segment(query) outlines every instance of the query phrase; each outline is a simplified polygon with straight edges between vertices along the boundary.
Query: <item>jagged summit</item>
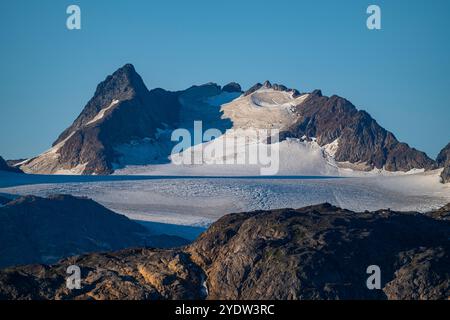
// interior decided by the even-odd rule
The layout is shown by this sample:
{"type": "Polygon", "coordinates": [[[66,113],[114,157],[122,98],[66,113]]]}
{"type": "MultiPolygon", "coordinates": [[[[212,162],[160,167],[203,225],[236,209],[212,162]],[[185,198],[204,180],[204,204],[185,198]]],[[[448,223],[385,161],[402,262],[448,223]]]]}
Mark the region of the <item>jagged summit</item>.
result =
{"type": "Polygon", "coordinates": [[[26,172],[72,174],[110,174],[113,170],[113,164],[116,160],[117,154],[115,146],[135,140],[154,137],[158,129],[178,120],[178,113],[180,106],[178,99],[178,93],[160,89],[148,90],[143,81],[131,64],[126,64],[111,75],[98,85],[94,95],[87,104],[72,125],[65,130],[54,143],[52,148],[38,157],[26,161],[22,166],[26,172]]]}
{"type": "Polygon", "coordinates": [[[240,93],[242,92],[242,88],[241,87],[238,83],[234,82],[231,82],[227,84],[222,88],[222,91],[227,92],[231,92],[229,93],[236,92],[240,93]]]}
{"type": "Polygon", "coordinates": [[[73,131],[90,123],[99,113],[103,109],[109,108],[114,104],[132,99],[137,96],[141,96],[141,100],[148,94],[148,90],[139,74],[137,74],[133,65],[131,64],[126,64],[111,75],[107,76],[105,80],[100,83],[97,87],[93,97],[92,97],[78,117],[71,126],[64,131],[53,144],[53,147],[68,137],[73,131]]]}
{"type": "Polygon", "coordinates": [[[249,95],[262,88],[268,89],[272,89],[278,91],[283,91],[292,93],[293,97],[297,97],[301,94],[298,90],[289,88],[281,84],[275,84],[277,83],[272,84],[269,80],[267,80],[262,83],[264,84],[258,83],[257,83],[248,89],[244,94],[244,96],[245,96],[249,95]]]}

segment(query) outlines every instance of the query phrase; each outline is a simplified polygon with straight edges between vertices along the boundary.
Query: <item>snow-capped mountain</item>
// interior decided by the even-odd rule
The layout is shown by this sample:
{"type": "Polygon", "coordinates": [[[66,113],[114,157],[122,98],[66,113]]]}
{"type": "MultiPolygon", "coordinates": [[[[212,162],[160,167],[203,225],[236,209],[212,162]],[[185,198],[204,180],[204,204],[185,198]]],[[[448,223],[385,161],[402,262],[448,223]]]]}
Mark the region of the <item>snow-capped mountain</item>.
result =
{"type": "MultiPolygon", "coordinates": [[[[205,147],[218,144],[228,139],[238,139],[252,129],[276,129],[281,132],[279,145],[281,166],[280,173],[288,174],[336,174],[340,168],[366,171],[374,169],[383,169],[389,171],[408,171],[414,169],[433,169],[437,164],[425,154],[398,141],[393,134],[380,126],[367,112],[358,110],[346,99],[336,96],[326,97],[318,90],[311,93],[304,93],[268,82],[257,84],[244,93],[238,83],[231,83],[222,87],[213,83],[191,87],[182,91],[172,92],[161,89],[148,90],[143,81],[131,64],[127,64],[100,83],[94,95],[71,126],[64,131],[53,144],[52,148],[38,156],[18,164],[23,171],[30,173],[69,174],[109,174],[115,171],[128,173],[127,168],[147,168],[140,173],[154,172],[205,147]],[[173,129],[182,128],[194,133],[196,121],[202,120],[202,131],[214,128],[223,133],[211,142],[197,141],[191,148],[172,154],[174,143],[170,140],[173,129]]],[[[218,174],[251,172],[252,166],[238,164],[249,146],[260,144],[249,135],[249,140],[225,150],[225,154],[236,159],[236,166],[207,166],[214,155],[202,155],[202,160],[198,165],[177,167],[177,174],[186,169],[195,174],[218,174]]]]}
{"type": "Polygon", "coordinates": [[[176,121],[180,106],[178,99],[179,94],[160,89],[148,90],[132,65],[127,64],[108,77],[99,85],[93,97],[88,103],[73,124],[63,132],[53,144],[52,148],[35,158],[23,162],[19,165],[26,172],[40,173],[73,174],[107,174],[113,171],[112,165],[117,157],[114,147],[135,140],[155,137],[158,128],[163,128],[165,123],[171,123],[176,121]]]}

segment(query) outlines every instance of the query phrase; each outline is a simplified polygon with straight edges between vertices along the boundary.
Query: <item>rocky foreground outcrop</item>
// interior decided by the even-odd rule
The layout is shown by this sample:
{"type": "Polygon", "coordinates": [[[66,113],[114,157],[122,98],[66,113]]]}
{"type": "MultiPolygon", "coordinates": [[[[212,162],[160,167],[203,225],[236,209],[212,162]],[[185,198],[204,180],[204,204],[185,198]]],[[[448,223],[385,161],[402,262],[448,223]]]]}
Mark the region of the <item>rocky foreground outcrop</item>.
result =
{"type": "Polygon", "coordinates": [[[188,242],[178,237],[152,235],[148,229],[122,215],[113,212],[91,200],[67,195],[56,195],[45,198],[30,196],[26,196],[13,200],[0,198],[0,203],[5,205],[0,207],[0,268],[10,266],[34,263],[53,263],[64,257],[90,252],[118,250],[124,248],[144,246],[167,247],[184,245],[188,242]]]}
{"type": "Polygon", "coordinates": [[[448,207],[428,214],[395,212],[387,210],[356,213],[325,204],[296,209],[287,209],[231,214],[223,217],[215,223],[193,243],[185,248],[168,250],[136,249],[104,254],[92,254],[66,259],[52,266],[38,265],[7,269],[0,272],[0,298],[7,299],[248,299],[450,299],[450,222],[448,218],[448,207]],[[78,265],[82,272],[82,288],[77,290],[67,290],[65,282],[68,265],[78,265]],[[368,265],[378,265],[381,271],[381,290],[369,290],[365,283],[369,276],[366,272],[368,265]]]}

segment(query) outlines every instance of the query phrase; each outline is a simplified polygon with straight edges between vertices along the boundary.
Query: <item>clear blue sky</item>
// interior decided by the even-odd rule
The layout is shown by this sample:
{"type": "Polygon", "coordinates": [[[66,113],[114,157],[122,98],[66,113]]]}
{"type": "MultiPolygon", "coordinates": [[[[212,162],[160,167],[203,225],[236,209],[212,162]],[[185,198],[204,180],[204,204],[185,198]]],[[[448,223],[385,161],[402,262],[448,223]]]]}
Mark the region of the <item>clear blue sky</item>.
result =
{"type": "Polygon", "coordinates": [[[72,122],[95,91],[96,85],[116,69],[127,62],[133,63],[149,88],[159,87],[176,90],[211,81],[221,84],[236,80],[245,88],[266,79],[305,91],[321,88],[325,95],[337,94],[346,97],[359,108],[367,110],[379,123],[402,140],[434,157],[450,139],[450,0],[386,1],[318,1],[255,1],[233,0],[131,1],[0,0],[0,154],[7,158],[17,158],[33,156],[47,149],[61,131],[72,122]],[[369,4],[378,4],[382,10],[382,31],[369,31],[366,27],[366,9],[369,4]],[[66,30],[66,9],[69,4],[78,4],[82,11],[82,31],[66,30]]]}

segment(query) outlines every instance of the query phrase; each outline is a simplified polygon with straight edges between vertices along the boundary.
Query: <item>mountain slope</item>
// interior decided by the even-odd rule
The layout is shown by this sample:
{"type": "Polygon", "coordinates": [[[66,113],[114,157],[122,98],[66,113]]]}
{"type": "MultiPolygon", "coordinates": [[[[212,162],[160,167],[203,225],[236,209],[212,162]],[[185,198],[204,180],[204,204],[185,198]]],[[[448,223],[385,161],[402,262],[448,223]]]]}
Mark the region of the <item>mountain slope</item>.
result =
{"type": "MultiPolygon", "coordinates": [[[[116,250],[129,247],[151,245],[161,245],[160,237],[151,235],[146,228],[130,220],[124,216],[117,214],[91,200],[65,195],[57,195],[46,198],[41,198],[33,196],[25,196],[9,202],[4,206],[0,208],[0,268],[13,265],[36,263],[52,263],[63,257],[89,252],[116,250]]],[[[177,238],[166,237],[164,247],[176,246],[188,243],[177,238]]]]}
{"type": "Polygon", "coordinates": [[[450,247],[448,232],[450,226],[448,207],[428,214],[394,212],[387,210],[357,213],[324,204],[297,209],[286,209],[230,214],[217,221],[193,243],[184,249],[162,250],[136,249],[104,254],[92,254],[66,259],[53,266],[27,266],[0,271],[0,299],[6,299],[199,299],[205,298],[212,299],[448,299],[450,295],[450,247]],[[69,291],[65,285],[66,267],[73,264],[80,266],[82,273],[82,286],[80,290],[69,291]],[[368,290],[366,286],[368,265],[378,265],[381,270],[381,290],[368,290]]]}
{"type": "Polygon", "coordinates": [[[346,99],[336,96],[326,97],[322,95],[320,91],[315,91],[301,104],[297,106],[295,111],[299,117],[298,121],[285,132],[284,136],[300,137],[304,136],[316,138],[319,145],[326,145],[338,141],[338,147],[334,156],[337,162],[349,162],[353,164],[363,164],[366,169],[383,168],[389,171],[408,171],[415,168],[433,169],[436,163],[425,154],[398,141],[393,134],[380,126],[367,112],[359,110],[346,99]]]}
{"type": "Polygon", "coordinates": [[[450,143],[449,143],[441,150],[436,159],[437,164],[442,167],[450,164],[450,143]]]}
{"type": "Polygon", "coordinates": [[[26,172],[45,173],[103,174],[107,174],[113,172],[113,164],[117,156],[114,150],[115,145],[137,139],[154,138],[158,128],[164,128],[165,124],[177,121],[178,110],[180,106],[177,99],[178,93],[169,92],[162,89],[156,89],[149,91],[132,65],[127,64],[108,77],[103,82],[99,84],[93,98],[88,103],[73,124],[63,132],[53,144],[53,148],[41,155],[22,164],[21,168],[26,172]]]}
{"type": "Polygon", "coordinates": [[[449,183],[450,181],[450,143],[440,151],[440,152],[437,157],[436,161],[439,167],[443,167],[444,168],[441,174],[441,181],[444,183],[449,183]]]}

